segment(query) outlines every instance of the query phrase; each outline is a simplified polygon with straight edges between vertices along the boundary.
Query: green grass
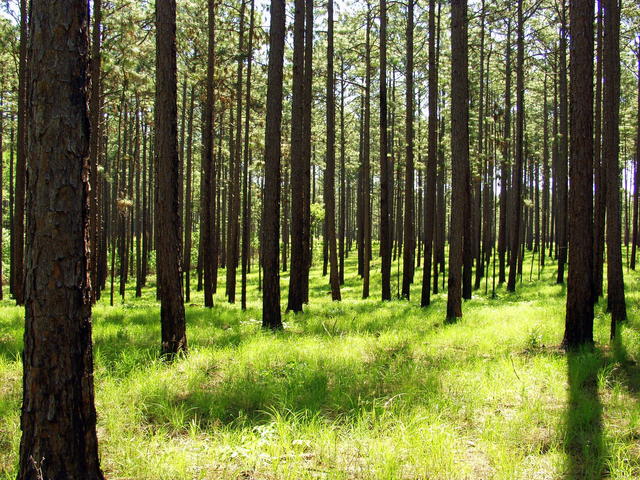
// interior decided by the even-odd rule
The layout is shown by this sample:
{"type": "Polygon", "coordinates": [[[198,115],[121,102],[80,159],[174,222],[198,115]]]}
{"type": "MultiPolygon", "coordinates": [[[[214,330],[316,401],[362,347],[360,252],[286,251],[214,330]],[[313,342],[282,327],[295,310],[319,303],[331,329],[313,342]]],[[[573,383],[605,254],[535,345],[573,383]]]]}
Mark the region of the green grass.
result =
{"type": "MultiPolygon", "coordinates": [[[[428,310],[419,308],[420,281],[414,287],[412,301],[379,302],[378,264],[372,277],[372,299],[363,302],[353,256],[349,260],[343,303],[331,303],[327,281],[315,266],[312,276],[311,303],[302,315],[285,314],[285,332],[261,332],[256,272],[251,275],[248,312],[224,303],[222,283],[213,310],[203,309],[201,293],[195,294],[187,308],[189,355],[167,364],[159,359],[159,310],[151,287],[136,301],[130,288],[125,302],[111,308],[103,300],[94,308],[94,344],[98,429],[102,464],[108,479],[471,479],[640,478],[640,326],[637,312],[639,275],[626,273],[629,321],[622,329],[621,340],[612,345],[608,343],[609,319],[600,303],[596,309],[596,351],[566,355],[558,349],[564,325],[564,290],[553,283],[555,266],[549,265],[538,282],[528,283],[528,270],[517,294],[509,295],[501,287],[495,300],[484,296],[484,289],[464,305],[464,318],[452,325],[444,324],[446,296],[437,295],[428,310]]],[[[20,430],[22,311],[6,300],[0,308],[0,479],[15,479],[20,430]]],[[[285,297],[288,278],[281,278],[285,297]]]]}

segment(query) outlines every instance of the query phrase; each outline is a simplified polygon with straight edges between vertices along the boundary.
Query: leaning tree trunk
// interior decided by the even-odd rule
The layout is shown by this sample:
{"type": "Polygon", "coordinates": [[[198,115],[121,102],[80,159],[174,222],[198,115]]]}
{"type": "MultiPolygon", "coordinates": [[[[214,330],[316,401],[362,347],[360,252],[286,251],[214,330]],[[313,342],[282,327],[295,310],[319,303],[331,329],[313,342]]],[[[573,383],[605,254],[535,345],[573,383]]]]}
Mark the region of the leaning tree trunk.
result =
{"type": "Polygon", "coordinates": [[[162,340],[161,353],[170,358],[176,354],[187,349],[185,314],[180,277],[180,237],[178,173],[176,52],[176,0],[158,0],[156,4],[156,93],[155,106],[157,186],[156,209],[158,232],[156,243],[158,279],[161,305],[161,328],[162,340]]]}
{"type": "Polygon", "coordinates": [[[97,446],[91,330],[91,306],[88,258],[89,186],[88,182],[90,125],[87,106],[89,83],[89,22],[86,2],[79,0],[60,2],[33,0],[29,49],[31,61],[29,124],[29,169],[25,329],[23,363],[23,405],[21,419],[22,437],[19,456],[18,480],[55,479],[74,479],[101,480],[97,446]]]}

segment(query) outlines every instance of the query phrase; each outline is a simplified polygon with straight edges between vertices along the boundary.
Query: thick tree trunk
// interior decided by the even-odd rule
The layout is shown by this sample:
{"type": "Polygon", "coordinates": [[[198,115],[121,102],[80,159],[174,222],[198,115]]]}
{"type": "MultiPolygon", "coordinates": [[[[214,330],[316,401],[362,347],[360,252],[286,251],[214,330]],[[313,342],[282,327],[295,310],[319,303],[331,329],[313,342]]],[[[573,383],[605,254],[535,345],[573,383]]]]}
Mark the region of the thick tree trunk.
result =
{"type": "Polygon", "coordinates": [[[593,58],[594,36],[593,28],[594,0],[571,0],[570,7],[570,104],[571,146],[569,206],[569,216],[568,221],[571,243],[569,251],[569,265],[567,291],[565,328],[563,345],[568,348],[574,348],[584,344],[593,343],[593,246],[593,58]]]}
{"type": "Polygon", "coordinates": [[[176,0],[158,0],[156,4],[156,95],[155,106],[156,146],[155,151],[158,192],[156,199],[156,210],[158,233],[156,242],[158,279],[161,304],[161,330],[162,336],[161,353],[171,358],[178,353],[187,349],[184,306],[180,278],[180,230],[178,193],[177,108],[176,53],[176,0]]]}
{"type": "Polygon", "coordinates": [[[88,256],[89,186],[88,182],[90,125],[87,105],[89,85],[89,27],[86,1],[77,0],[61,3],[42,0],[33,0],[30,24],[32,34],[28,45],[31,60],[29,122],[29,168],[25,329],[23,363],[23,403],[21,420],[22,436],[19,457],[18,480],[55,479],[76,479],[101,480],[96,436],[91,329],[91,306],[88,256]]]}

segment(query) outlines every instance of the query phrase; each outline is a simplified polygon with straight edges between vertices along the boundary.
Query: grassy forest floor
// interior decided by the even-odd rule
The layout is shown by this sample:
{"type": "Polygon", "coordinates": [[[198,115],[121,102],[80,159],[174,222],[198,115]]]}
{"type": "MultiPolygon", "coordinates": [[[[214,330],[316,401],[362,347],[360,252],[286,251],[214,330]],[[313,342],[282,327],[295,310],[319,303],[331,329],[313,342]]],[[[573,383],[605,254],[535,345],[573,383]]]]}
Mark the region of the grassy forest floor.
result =
{"type": "MultiPolygon", "coordinates": [[[[627,302],[630,320],[623,328],[620,342],[608,343],[609,321],[602,300],[596,310],[595,333],[598,345],[595,351],[566,355],[558,349],[564,326],[564,288],[553,283],[555,265],[548,265],[539,282],[528,282],[528,270],[517,294],[509,295],[500,287],[497,300],[484,295],[484,289],[464,305],[464,317],[456,324],[444,325],[446,297],[440,293],[428,310],[419,308],[420,281],[414,285],[412,301],[379,302],[379,264],[373,263],[372,290],[375,299],[363,301],[353,255],[348,263],[342,303],[331,303],[327,282],[316,265],[312,273],[311,302],[304,315],[285,315],[286,331],[276,334],[261,332],[257,273],[251,273],[248,312],[224,303],[222,282],[214,310],[204,310],[200,293],[187,308],[189,355],[167,365],[159,359],[159,312],[153,287],[145,290],[142,300],[133,298],[133,289],[128,290],[125,302],[110,308],[104,298],[94,309],[94,343],[97,411],[102,465],[108,479],[471,479],[640,478],[640,320],[638,313],[640,275],[626,271],[627,302]]],[[[15,479],[20,430],[22,310],[5,301],[0,306],[0,480],[15,479]]],[[[284,296],[289,277],[282,277],[284,296]]]]}

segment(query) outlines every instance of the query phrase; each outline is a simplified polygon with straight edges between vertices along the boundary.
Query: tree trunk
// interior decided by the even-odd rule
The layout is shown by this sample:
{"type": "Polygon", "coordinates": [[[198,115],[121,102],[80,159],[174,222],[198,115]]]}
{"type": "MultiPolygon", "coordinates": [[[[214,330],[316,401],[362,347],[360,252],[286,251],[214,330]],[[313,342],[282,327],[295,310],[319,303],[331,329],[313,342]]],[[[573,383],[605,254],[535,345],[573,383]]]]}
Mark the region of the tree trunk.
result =
{"type": "Polygon", "coordinates": [[[217,234],[214,230],[216,218],[215,198],[216,190],[216,167],[213,154],[214,102],[215,102],[214,87],[215,57],[215,0],[208,0],[207,6],[208,12],[208,36],[206,94],[206,101],[203,107],[204,120],[202,134],[202,167],[203,171],[202,186],[201,215],[202,228],[200,241],[202,254],[201,265],[204,286],[204,305],[208,308],[213,308],[214,277],[217,267],[217,234]]]}
{"type": "Polygon", "coordinates": [[[368,0],[367,1],[366,36],[365,71],[365,96],[364,115],[363,138],[363,203],[362,207],[363,215],[363,278],[363,299],[369,298],[370,276],[371,246],[370,199],[371,194],[370,173],[370,133],[371,99],[370,95],[371,83],[371,53],[370,49],[371,23],[371,6],[368,0]]]}
{"type": "Polygon", "coordinates": [[[465,217],[469,212],[466,207],[467,197],[470,187],[468,183],[469,151],[468,100],[469,96],[468,75],[467,18],[467,0],[452,0],[451,5],[451,124],[451,146],[452,158],[451,229],[449,253],[449,268],[447,309],[446,320],[451,322],[462,316],[462,307],[461,303],[464,227],[467,222],[465,217]],[[463,215],[458,214],[463,211],[463,215]]]}
{"type": "Polygon", "coordinates": [[[27,15],[27,0],[20,0],[20,35],[19,58],[18,103],[17,153],[15,175],[15,206],[13,232],[14,239],[13,264],[13,278],[12,283],[14,296],[18,305],[24,305],[24,274],[24,246],[25,196],[27,141],[27,93],[28,71],[27,66],[28,62],[27,43],[29,39],[29,21],[27,15]]]}
{"type": "Polygon", "coordinates": [[[250,181],[249,166],[251,160],[250,145],[250,131],[249,127],[251,111],[252,64],[253,58],[253,48],[255,0],[251,0],[250,17],[249,38],[247,66],[247,83],[245,105],[245,116],[243,172],[243,207],[242,217],[243,221],[242,232],[242,261],[241,284],[241,308],[246,311],[247,305],[247,275],[249,268],[250,242],[250,208],[249,204],[250,200],[250,181]]]}
{"type": "Polygon", "coordinates": [[[387,0],[380,0],[380,236],[382,300],[391,300],[391,257],[392,253],[391,244],[391,213],[392,209],[391,202],[390,180],[391,170],[388,151],[388,115],[387,92],[387,0]]]}
{"type": "MultiPolygon", "coordinates": [[[[304,171],[305,165],[304,156],[305,152],[304,141],[304,73],[304,36],[305,0],[295,0],[295,13],[293,31],[293,92],[291,118],[291,198],[300,200],[304,198],[304,171]]],[[[289,292],[287,311],[299,312],[303,311],[304,295],[304,284],[307,256],[304,248],[304,226],[305,206],[303,201],[293,201],[291,207],[291,258],[289,292]]]]}
{"type": "Polygon", "coordinates": [[[326,161],[324,181],[326,229],[330,268],[330,281],[332,301],[341,301],[339,270],[338,265],[336,237],[335,210],[335,98],[334,51],[334,9],[333,0],[328,0],[328,20],[327,73],[326,86],[327,118],[326,161]]]}
{"type": "Polygon", "coordinates": [[[101,89],[101,32],[102,10],[102,0],[93,0],[93,28],[91,46],[91,81],[90,110],[92,130],[90,140],[90,185],[91,189],[90,200],[90,230],[89,234],[90,238],[89,245],[90,251],[89,268],[91,280],[91,298],[94,303],[99,297],[98,267],[99,251],[99,232],[100,218],[98,204],[98,168],[100,149],[100,139],[102,135],[101,124],[101,103],[100,99],[101,89]]]}
{"type": "Polygon", "coordinates": [[[409,0],[407,6],[406,47],[406,97],[405,102],[406,116],[405,120],[406,152],[405,164],[406,172],[405,176],[404,231],[403,271],[402,288],[402,298],[410,299],[410,291],[414,276],[415,238],[414,191],[414,101],[414,66],[413,49],[414,27],[414,0],[409,0]]]}
{"type": "Polygon", "coordinates": [[[596,74],[594,128],[594,176],[595,184],[594,217],[594,303],[603,293],[603,275],[605,232],[606,202],[606,169],[602,157],[602,56],[603,41],[602,8],[602,0],[597,0],[598,7],[597,14],[597,36],[596,59],[596,74]]]}
{"type": "Polygon", "coordinates": [[[593,343],[593,327],[594,309],[592,300],[593,296],[593,123],[593,57],[594,37],[593,26],[594,0],[571,0],[570,7],[570,104],[571,146],[569,206],[569,216],[568,221],[571,243],[569,251],[569,265],[567,291],[565,328],[563,345],[568,348],[575,348],[581,345],[593,343]]]}
{"type": "Polygon", "coordinates": [[[271,0],[270,16],[271,16],[267,98],[267,109],[265,133],[265,186],[263,206],[262,237],[262,248],[264,273],[263,288],[263,311],[262,324],[264,328],[282,329],[280,303],[279,248],[280,187],[281,130],[283,89],[283,71],[285,28],[285,0],[271,0]]]}
{"type": "Polygon", "coordinates": [[[156,91],[155,107],[156,145],[155,151],[158,192],[156,199],[156,212],[159,234],[156,241],[158,280],[161,304],[161,324],[162,342],[161,353],[170,358],[187,348],[184,305],[180,280],[180,251],[178,185],[177,97],[176,62],[176,0],[158,0],[156,7],[156,91]]]}
{"type": "Polygon", "coordinates": [[[510,266],[507,287],[508,292],[515,292],[519,262],[521,253],[520,248],[520,238],[522,226],[521,218],[522,208],[522,184],[524,156],[524,70],[524,21],[522,0],[518,0],[517,5],[517,48],[516,71],[516,103],[517,107],[516,122],[516,147],[511,194],[511,213],[510,266]]]}
{"type": "Polygon", "coordinates": [[[567,256],[567,245],[568,241],[567,228],[567,186],[568,180],[567,176],[568,162],[568,103],[566,53],[567,47],[566,9],[565,0],[561,0],[562,6],[560,23],[561,23],[559,47],[559,142],[557,169],[557,186],[557,234],[558,242],[557,249],[558,265],[557,284],[564,284],[564,272],[567,256]]]}
{"type": "Polygon", "coordinates": [[[506,282],[506,260],[508,244],[511,240],[508,238],[509,218],[509,210],[508,201],[510,193],[511,159],[511,17],[507,18],[507,37],[505,71],[505,99],[503,145],[500,179],[500,221],[498,243],[499,269],[499,284],[506,282]]]}
{"type": "Polygon", "coordinates": [[[188,121],[186,145],[186,180],[185,191],[184,242],[183,263],[185,300],[186,304],[191,302],[191,257],[192,243],[193,219],[192,189],[193,175],[193,132],[195,93],[195,86],[191,85],[190,102],[188,117],[188,121]]]}
{"type": "Polygon", "coordinates": [[[437,256],[433,250],[436,218],[437,161],[437,123],[438,83],[438,68],[436,56],[435,0],[429,0],[429,9],[428,27],[429,31],[428,50],[429,54],[428,83],[428,151],[424,207],[425,216],[424,249],[424,262],[421,307],[429,306],[431,301],[430,294],[430,281],[432,258],[435,267],[437,263],[437,256]]]}
{"type": "Polygon", "coordinates": [[[620,61],[619,37],[620,27],[620,10],[618,0],[603,0],[604,12],[603,76],[604,83],[603,94],[603,161],[606,166],[607,184],[606,241],[607,246],[608,309],[612,316],[611,327],[611,339],[615,336],[617,323],[626,320],[626,306],[623,277],[621,243],[620,192],[619,140],[620,61]]]}
{"type": "Polygon", "coordinates": [[[23,405],[21,419],[22,436],[19,455],[19,480],[66,478],[103,480],[98,457],[92,359],[90,283],[88,265],[89,186],[88,182],[90,129],[87,95],[89,87],[89,26],[87,4],[80,0],[68,1],[63,3],[33,0],[30,23],[32,34],[29,43],[31,63],[29,122],[29,169],[25,329],[23,363],[23,405]],[[56,102],[50,101],[55,92],[56,102]]]}

